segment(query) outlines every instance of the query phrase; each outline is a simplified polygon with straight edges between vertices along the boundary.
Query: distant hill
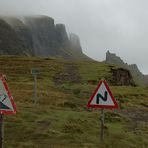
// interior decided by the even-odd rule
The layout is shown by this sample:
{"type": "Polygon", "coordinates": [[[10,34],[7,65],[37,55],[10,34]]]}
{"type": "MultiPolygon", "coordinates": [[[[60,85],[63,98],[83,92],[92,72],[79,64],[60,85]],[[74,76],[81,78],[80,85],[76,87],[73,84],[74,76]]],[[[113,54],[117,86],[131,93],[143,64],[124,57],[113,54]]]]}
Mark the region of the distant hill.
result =
{"type": "Polygon", "coordinates": [[[38,56],[49,57],[47,56],[54,57],[58,57],[66,59],[76,59],[74,60],[81,59],[91,59],[85,55],[82,51],[81,45],[80,44],[80,40],[78,36],[72,33],[69,37],[66,31],[65,25],[63,24],[54,24],[54,19],[47,16],[29,16],[20,18],[14,17],[8,17],[4,16],[6,17],[1,17],[1,21],[0,27],[1,25],[0,36],[1,40],[0,45],[0,53],[1,55],[6,54],[15,55],[19,54],[24,55],[29,55],[38,56]],[[19,52],[17,51],[18,49],[19,47],[19,52]],[[11,35],[9,34],[13,34],[13,36],[11,35]],[[5,38],[7,35],[7,39],[5,38]],[[9,46],[9,48],[6,47],[9,46]],[[15,44],[14,42],[15,39],[15,44]]]}
{"type": "Polygon", "coordinates": [[[112,64],[116,64],[121,66],[129,70],[133,76],[133,77],[137,83],[137,84],[144,85],[148,85],[148,76],[141,73],[136,64],[133,64],[129,65],[126,63],[124,63],[124,62],[120,57],[113,53],[111,53],[108,51],[107,50],[106,57],[106,62],[112,64]]]}

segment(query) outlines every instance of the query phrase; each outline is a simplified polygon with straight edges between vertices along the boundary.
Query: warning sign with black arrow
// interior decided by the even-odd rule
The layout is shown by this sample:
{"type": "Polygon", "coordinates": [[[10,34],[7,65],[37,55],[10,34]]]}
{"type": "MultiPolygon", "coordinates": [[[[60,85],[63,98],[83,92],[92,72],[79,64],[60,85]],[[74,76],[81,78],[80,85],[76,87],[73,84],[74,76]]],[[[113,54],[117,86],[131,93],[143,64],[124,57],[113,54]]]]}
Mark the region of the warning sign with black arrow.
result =
{"type": "Polygon", "coordinates": [[[118,108],[118,106],[117,102],[112,94],[112,93],[106,81],[105,80],[101,80],[98,85],[96,89],[93,93],[89,100],[88,104],[87,105],[88,107],[97,108],[118,108]]]}

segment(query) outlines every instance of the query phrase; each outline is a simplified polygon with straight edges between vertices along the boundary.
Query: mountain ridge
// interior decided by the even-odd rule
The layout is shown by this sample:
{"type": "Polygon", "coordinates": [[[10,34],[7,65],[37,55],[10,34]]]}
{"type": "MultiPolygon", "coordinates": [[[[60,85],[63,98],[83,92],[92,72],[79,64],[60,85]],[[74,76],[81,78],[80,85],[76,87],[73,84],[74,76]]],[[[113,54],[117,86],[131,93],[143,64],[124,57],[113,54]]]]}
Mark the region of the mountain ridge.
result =
{"type": "MultiPolygon", "coordinates": [[[[25,53],[27,55],[40,56],[47,57],[49,56],[54,57],[59,57],[67,59],[75,59],[75,60],[79,59],[90,60],[90,58],[83,53],[81,46],[79,37],[73,33],[69,35],[67,34],[65,25],[63,24],[56,24],[54,23],[54,19],[50,17],[41,15],[37,15],[39,16],[26,16],[21,18],[13,17],[0,17],[1,20],[8,24],[10,29],[14,30],[15,34],[21,41],[25,49],[19,49],[23,52],[21,54],[25,53]]],[[[4,32],[3,35],[1,32],[1,36],[2,36],[8,32],[4,32]]],[[[4,50],[5,47],[2,48],[0,50],[4,50]]],[[[12,47],[15,48],[15,47],[16,46],[12,47]]]]}

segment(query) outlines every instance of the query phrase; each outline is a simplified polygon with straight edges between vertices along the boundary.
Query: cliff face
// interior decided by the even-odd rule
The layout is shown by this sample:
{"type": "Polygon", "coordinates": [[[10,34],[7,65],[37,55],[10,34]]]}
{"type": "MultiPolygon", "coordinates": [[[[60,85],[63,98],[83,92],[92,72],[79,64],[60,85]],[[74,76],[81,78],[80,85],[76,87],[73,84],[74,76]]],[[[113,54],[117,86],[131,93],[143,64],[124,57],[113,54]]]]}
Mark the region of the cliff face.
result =
{"type": "Polygon", "coordinates": [[[13,30],[9,24],[7,24],[4,20],[0,19],[0,54],[3,55],[25,55],[27,51],[26,47],[25,49],[25,45],[24,43],[19,37],[17,33],[13,30]]]}
{"type": "Polygon", "coordinates": [[[33,53],[33,48],[32,33],[31,34],[30,30],[20,19],[13,17],[4,17],[6,18],[2,18],[9,24],[10,24],[10,25],[14,30],[17,34],[18,37],[20,37],[18,38],[22,40],[24,45],[26,49],[26,54],[29,55],[33,55],[34,51],[33,53]]]}
{"type": "Polygon", "coordinates": [[[70,36],[70,41],[71,47],[79,52],[83,53],[82,52],[82,50],[79,37],[75,34],[73,33],[71,33],[70,36]]]}
{"type": "Polygon", "coordinates": [[[106,61],[107,63],[120,65],[120,66],[129,70],[131,74],[138,84],[141,84],[148,85],[148,77],[142,74],[138,68],[136,64],[127,65],[129,64],[125,63],[124,62],[120,57],[116,56],[116,54],[112,53],[111,53],[108,51],[107,50],[106,57],[106,61]]]}
{"type": "Polygon", "coordinates": [[[51,55],[52,56],[54,52],[52,47],[58,48],[57,47],[54,41],[55,41],[55,35],[56,37],[55,31],[54,20],[50,18],[42,17],[28,17],[26,18],[25,19],[25,23],[27,27],[28,27],[30,31],[33,44],[33,51],[35,56],[47,56],[51,55]]]}
{"type": "MultiPolygon", "coordinates": [[[[61,24],[54,24],[54,19],[46,16],[36,16],[30,17],[32,16],[29,17],[24,17],[20,19],[13,17],[4,17],[3,20],[9,24],[9,28],[11,28],[18,38],[19,41],[20,39],[23,47],[24,47],[23,52],[24,54],[24,52],[29,55],[40,56],[46,57],[48,56],[57,57],[61,57],[67,59],[89,59],[82,51],[79,38],[77,37],[73,43],[70,36],[70,40],[66,31],[65,25],[61,24]]],[[[13,48],[15,49],[15,44],[13,48]]]]}
{"type": "Polygon", "coordinates": [[[64,24],[56,24],[55,28],[56,26],[56,39],[59,45],[60,46],[64,48],[70,48],[70,44],[69,39],[67,34],[66,29],[64,24]]]}

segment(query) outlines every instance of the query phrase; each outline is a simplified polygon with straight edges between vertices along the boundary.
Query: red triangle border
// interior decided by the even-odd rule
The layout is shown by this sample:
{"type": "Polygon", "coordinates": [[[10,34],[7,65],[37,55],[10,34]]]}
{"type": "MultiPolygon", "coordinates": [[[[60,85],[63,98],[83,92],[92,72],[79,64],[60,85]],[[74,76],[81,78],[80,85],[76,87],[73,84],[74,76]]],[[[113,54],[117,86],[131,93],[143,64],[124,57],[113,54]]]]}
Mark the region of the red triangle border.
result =
{"type": "Polygon", "coordinates": [[[89,108],[118,108],[118,104],[111,91],[106,81],[105,80],[101,80],[98,84],[97,88],[95,90],[89,100],[87,106],[89,108]],[[103,82],[105,86],[110,95],[112,100],[114,104],[115,105],[92,105],[91,102],[99,89],[102,84],[103,82]]]}
{"type": "Polygon", "coordinates": [[[13,110],[8,111],[10,110],[1,110],[0,108],[0,114],[16,114],[16,106],[14,102],[13,98],[10,92],[4,77],[1,75],[0,76],[0,80],[1,80],[8,95],[10,99],[10,101],[12,104],[12,106],[14,110],[12,111],[13,110]]]}

